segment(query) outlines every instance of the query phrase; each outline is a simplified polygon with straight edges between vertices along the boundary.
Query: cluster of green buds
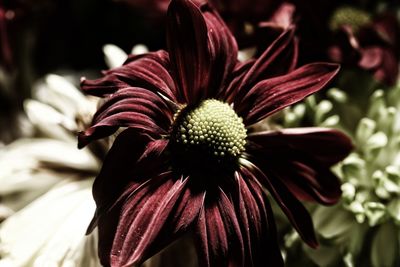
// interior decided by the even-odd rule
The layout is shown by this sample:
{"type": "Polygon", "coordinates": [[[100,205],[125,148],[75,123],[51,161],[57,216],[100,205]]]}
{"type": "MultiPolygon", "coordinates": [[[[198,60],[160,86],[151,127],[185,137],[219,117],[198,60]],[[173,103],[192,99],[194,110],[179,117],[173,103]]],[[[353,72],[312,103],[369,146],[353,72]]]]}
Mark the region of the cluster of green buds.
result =
{"type": "MultiPolygon", "coordinates": [[[[369,104],[365,107],[357,105],[348,94],[336,88],[331,89],[327,94],[327,98],[318,102],[315,97],[309,98],[304,102],[284,111],[281,123],[288,128],[308,123],[315,126],[334,127],[343,130],[352,137],[356,149],[344,161],[333,169],[342,180],[342,189],[343,193],[341,202],[334,207],[317,207],[312,214],[316,229],[323,241],[320,249],[315,251],[305,249],[309,257],[320,266],[360,266],[389,267],[400,266],[400,137],[400,83],[389,90],[375,90],[370,97],[369,104]]],[[[294,242],[287,242],[290,247],[294,242]]],[[[289,240],[294,240],[292,235],[289,240]]]]}

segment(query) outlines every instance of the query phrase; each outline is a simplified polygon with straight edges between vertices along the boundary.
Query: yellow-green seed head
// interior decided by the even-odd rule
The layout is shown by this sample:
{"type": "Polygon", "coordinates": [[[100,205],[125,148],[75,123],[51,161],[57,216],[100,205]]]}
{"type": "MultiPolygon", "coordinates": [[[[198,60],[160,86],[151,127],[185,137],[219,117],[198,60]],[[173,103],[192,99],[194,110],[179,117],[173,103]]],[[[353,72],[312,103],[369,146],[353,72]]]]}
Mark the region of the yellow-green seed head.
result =
{"type": "Polygon", "coordinates": [[[214,99],[209,99],[202,102],[195,108],[183,114],[178,114],[172,135],[174,141],[187,151],[199,151],[214,158],[220,159],[225,158],[237,158],[245,149],[246,139],[246,130],[242,120],[228,104],[214,99]]]}
{"type": "Polygon", "coordinates": [[[332,31],[338,30],[342,26],[346,25],[351,27],[354,32],[356,32],[364,26],[368,24],[372,21],[370,14],[360,9],[355,8],[347,6],[343,6],[335,10],[330,20],[329,26],[332,31]]]}

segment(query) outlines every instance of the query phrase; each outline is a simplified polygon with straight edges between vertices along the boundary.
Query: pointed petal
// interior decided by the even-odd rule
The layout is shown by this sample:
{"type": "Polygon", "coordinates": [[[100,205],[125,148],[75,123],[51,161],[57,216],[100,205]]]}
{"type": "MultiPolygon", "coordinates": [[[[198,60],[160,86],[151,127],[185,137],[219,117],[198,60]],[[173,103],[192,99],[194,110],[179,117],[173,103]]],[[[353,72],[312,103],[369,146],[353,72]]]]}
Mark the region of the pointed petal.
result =
{"type": "Polygon", "coordinates": [[[215,198],[210,199],[210,195],[207,195],[206,204],[200,212],[195,231],[197,251],[200,266],[209,267],[236,267],[243,266],[244,252],[243,242],[238,219],[236,216],[234,208],[228,198],[222,190],[219,190],[216,194],[215,198]]]}
{"type": "Polygon", "coordinates": [[[79,147],[83,147],[93,140],[105,137],[111,134],[121,127],[127,127],[136,129],[139,131],[156,137],[167,132],[172,122],[173,112],[163,99],[155,93],[144,88],[132,87],[120,89],[120,90],[110,96],[94,115],[91,127],[85,131],[80,133],[78,137],[79,143],[79,147]]]}
{"type": "Polygon", "coordinates": [[[187,231],[191,224],[196,219],[203,204],[204,198],[204,194],[193,194],[188,186],[188,178],[184,180],[174,178],[172,173],[168,173],[154,178],[143,184],[131,193],[121,207],[114,207],[118,212],[118,216],[108,217],[103,217],[99,222],[100,238],[102,233],[110,230],[114,232],[111,251],[105,250],[99,251],[100,255],[104,254],[103,259],[103,264],[110,265],[114,267],[139,265],[187,231]],[[117,221],[117,225],[115,229],[109,227],[113,221],[117,221]]]}
{"type": "Polygon", "coordinates": [[[127,129],[118,135],[112,147],[108,153],[104,161],[100,172],[96,178],[93,187],[93,196],[97,206],[95,215],[88,229],[90,233],[97,224],[99,217],[106,213],[123,195],[126,188],[133,190],[152,176],[163,170],[164,159],[162,155],[168,143],[166,140],[153,140],[150,136],[138,134],[134,129],[127,129]],[[147,170],[145,175],[143,170],[147,170]]]}
{"type": "Polygon", "coordinates": [[[290,191],[297,197],[303,200],[316,201],[323,204],[335,204],[341,198],[341,184],[338,178],[330,171],[330,167],[346,157],[352,149],[352,140],[338,130],[319,128],[295,128],[276,131],[255,133],[248,136],[249,142],[253,144],[249,146],[249,153],[264,160],[267,168],[276,176],[281,178],[290,191]]]}
{"type": "Polygon", "coordinates": [[[167,29],[167,45],[174,71],[176,75],[176,83],[185,102],[190,104],[197,103],[200,99],[204,97],[207,89],[210,77],[209,71],[210,67],[210,53],[208,47],[207,28],[206,23],[198,7],[192,1],[178,0],[173,0],[170,5],[167,14],[168,18],[167,29]]]}
{"type": "Polygon", "coordinates": [[[208,30],[209,46],[211,58],[212,68],[210,71],[211,79],[208,88],[209,92],[207,97],[215,97],[215,95],[224,90],[226,80],[231,74],[237,63],[238,51],[236,40],[225,23],[219,15],[217,11],[212,8],[208,3],[202,6],[201,10],[204,16],[208,30]]]}
{"type": "Polygon", "coordinates": [[[293,226],[297,231],[302,239],[310,246],[314,248],[318,247],[318,242],[316,238],[312,220],[309,213],[301,203],[287,188],[280,178],[274,176],[265,168],[260,168],[256,166],[264,166],[263,163],[256,165],[247,161],[246,162],[246,167],[241,170],[244,173],[248,175],[253,174],[261,184],[266,187],[286,215],[293,226]]]}
{"type": "Polygon", "coordinates": [[[262,80],[284,74],[290,71],[290,67],[294,59],[289,59],[285,58],[289,55],[293,55],[293,50],[295,50],[293,44],[296,43],[294,37],[294,30],[295,29],[291,28],[282,33],[263,53],[254,63],[253,65],[246,74],[246,75],[241,82],[240,86],[240,90],[237,96],[240,99],[257,83],[262,80]]]}
{"type": "Polygon", "coordinates": [[[273,215],[270,205],[265,193],[261,187],[256,181],[254,177],[247,173],[243,174],[238,172],[236,173],[237,189],[237,197],[235,198],[235,207],[238,218],[241,222],[241,226],[246,252],[246,260],[244,266],[255,267],[260,267],[265,266],[267,262],[273,266],[283,266],[283,260],[280,251],[277,236],[277,232],[273,215]]]}
{"type": "Polygon", "coordinates": [[[178,101],[174,82],[169,72],[171,68],[168,55],[165,51],[159,50],[161,51],[139,55],[131,55],[124,64],[123,66],[110,70],[105,72],[105,76],[95,80],[89,80],[83,79],[81,83],[82,90],[86,93],[97,96],[105,96],[127,87],[142,87],[154,92],[160,93],[167,97],[174,102],[178,101]]]}
{"type": "Polygon", "coordinates": [[[295,151],[308,155],[312,157],[325,167],[329,167],[344,159],[351,151],[353,149],[353,145],[351,139],[339,130],[333,129],[313,127],[300,128],[282,129],[278,131],[257,132],[248,135],[248,140],[255,143],[260,149],[270,153],[272,157],[276,152],[289,155],[295,151]]]}
{"type": "Polygon", "coordinates": [[[306,65],[286,75],[264,80],[256,84],[243,98],[239,98],[237,103],[235,103],[238,114],[243,117],[246,125],[251,125],[272,114],[290,105],[302,100],[307,96],[322,89],[339,71],[339,65],[335,64],[321,63],[315,63],[306,65]]]}

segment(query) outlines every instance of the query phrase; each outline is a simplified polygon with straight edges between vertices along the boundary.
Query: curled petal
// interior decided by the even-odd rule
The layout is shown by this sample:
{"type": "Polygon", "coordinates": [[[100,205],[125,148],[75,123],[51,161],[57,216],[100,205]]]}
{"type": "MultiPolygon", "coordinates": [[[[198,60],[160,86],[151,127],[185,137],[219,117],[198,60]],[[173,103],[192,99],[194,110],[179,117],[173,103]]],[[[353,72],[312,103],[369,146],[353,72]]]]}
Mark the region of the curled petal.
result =
{"type": "Polygon", "coordinates": [[[154,92],[160,93],[175,102],[179,101],[176,97],[177,93],[175,87],[174,82],[169,72],[171,68],[168,55],[165,51],[160,50],[160,51],[138,55],[133,55],[129,57],[123,66],[105,72],[105,77],[95,80],[89,80],[83,79],[81,83],[82,90],[86,93],[97,96],[106,96],[112,94],[121,89],[128,87],[142,87],[154,92]]]}
{"type": "Polygon", "coordinates": [[[92,126],[85,131],[79,134],[79,147],[83,147],[93,140],[107,136],[113,133],[120,127],[127,127],[134,128],[141,132],[154,136],[158,136],[167,132],[171,124],[173,112],[163,99],[159,95],[143,88],[131,87],[122,89],[111,95],[103,105],[97,111],[93,118],[92,126]]]}
{"type": "Polygon", "coordinates": [[[286,75],[281,76],[264,80],[258,83],[241,99],[235,105],[239,115],[244,118],[245,125],[251,125],[272,114],[290,105],[302,100],[307,96],[322,89],[339,71],[339,65],[335,64],[321,63],[315,63],[306,65],[286,75]]]}
{"type": "Polygon", "coordinates": [[[286,215],[293,226],[297,231],[302,239],[310,246],[314,248],[318,247],[318,242],[316,238],[312,220],[308,212],[298,199],[289,191],[285,184],[281,181],[281,177],[273,176],[270,171],[265,168],[260,169],[258,166],[264,166],[262,162],[256,165],[247,161],[246,162],[246,167],[241,170],[242,173],[246,175],[253,175],[263,186],[267,188],[283,211],[286,215]]]}
{"type": "Polygon", "coordinates": [[[209,267],[236,267],[243,266],[244,254],[243,240],[237,216],[236,216],[234,208],[228,198],[222,190],[219,190],[215,199],[207,198],[205,205],[200,212],[195,231],[198,258],[200,266],[209,267]]]}

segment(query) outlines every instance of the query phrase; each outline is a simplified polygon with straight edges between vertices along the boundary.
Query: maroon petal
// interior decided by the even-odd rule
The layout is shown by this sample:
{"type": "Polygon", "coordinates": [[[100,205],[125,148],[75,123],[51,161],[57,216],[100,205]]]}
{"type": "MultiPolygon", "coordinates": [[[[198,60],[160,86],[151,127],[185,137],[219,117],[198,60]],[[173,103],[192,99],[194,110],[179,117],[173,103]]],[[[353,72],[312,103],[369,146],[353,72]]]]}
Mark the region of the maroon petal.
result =
{"type": "Polygon", "coordinates": [[[154,92],[161,93],[173,101],[177,102],[177,92],[175,88],[174,82],[169,72],[171,67],[170,66],[168,54],[164,51],[161,51],[139,55],[130,56],[123,66],[110,70],[105,72],[105,77],[95,80],[89,80],[83,79],[81,83],[82,90],[86,93],[97,96],[105,96],[127,87],[142,87],[154,92]]]}
{"type": "Polygon", "coordinates": [[[265,151],[265,153],[270,153],[272,158],[277,153],[285,154],[290,156],[292,152],[297,151],[313,158],[317,161],[324,167],[329,167],[341,161],[350,153],[353,148],[353,145],[351,139],[339,130],[333,129],[313,127],[300,128],[282,129],[278,131],[257,132],[248,135],[248,140],[255,143],[259,150],[265,151]]]}
{"type": "Polygon", "coordinates": [[[244,254],[243,240],[238,220],[236,216],[234,208],[225,193],[220,189],[216,194],[215,199],[207,195],[206,203],[200,213],[195,231],[197,242],[196,242],[200,267],[201,266],[208,267],[238,267],[243,266],[244,254]]]}
{"type": "Polygon", "coordinates": [[[197,102],[205,96],[208,88],[210,77],[209,71],[211,66],[210,59],[210,54],[208,46],[207,26],[201,12],[197,6],[189,0],[173,0],[170,5],[168,10],[167,37],[167,45],[171,60],[172,65],[176,76],[175,80],[182,96],[186,103],[192,104],[197,102]]]}
{"type": "Polygon", "coordinates": [[[97,206],[95,215],[88,229],[90,233],[96,225],[100,216],[103,216],[122,196],[127,187],[131,190],[135,190],[138,186],[163,169],[164,159],[162,155],[168,143],[166,140],[154,140],[150,137],[146,135],[140,135],[133,129],[127,129],[118,135],[113,144],[104,161],[101,169],[93,185],[93,196],[97,206]]]}
{"type": "Polygon", "coordinates": [[[228,82],[228,86],[223,90],[220,90],[218,95],[217,96],[218,99],[222,99],[226,102],[229,103],[233,103],[234,101],[240,85],[247,72],[252,66],[254,64],[255,60],[248,60],[250,61],[242,62],[237,62],[237,63],[229,78],[230,82],[228,82]]]}
{"type": "Polygon", "coordinates": [[[148,134],[159,138],[161,134],[166,134],[172,122],[173,112],[163,99],[155,93],[143,88],[132,87],[122,89],[111,95],[103,105],[98,109],[93,118],[92,126],[85,131],[80,133],[78,137],[79,143],[79,147],[83,147],[93,140],[105,137],[115,132],[120,127],[127,127],[136,129],[140,132],[148,134]]]}
{"type": "Polygon", "coordinates": [[[209,46],[212,63],[210,72],[211,78],[208,87],[209,92],[207,97],[215,97],[219,92],[224,91],[227,85],[225,83],[227,79],[234,69],[237,63],[237,59],[238,49],[236,41],[234,37],[227,26],[216,11],[207,4],[202,6],[201,10],[204,16],[208,30],[209,46]]]}
{"type": "Polygon", "coordinates": [[[281,255],[277,238],[277,232],[273,215],[270,205],[265,193],[253,176],[246,176],[240,173],[236,173],[236,180],[238,188],[238,193],[235,202],[236,213],[241,221],[241,229],[243,234],[246,259],[244,266],[255,267],[260,267],[265,266],[267,261],[272,266],[283,266],[283,260],[281,255]]]}
{"type": "Polygon", "coordinates": [[[243,98],[239,98],[238,102],[235,103],[238,114],[243,117],[246,125],[251,125],[272,114],[290,105],[302,100],[307,96],[321,89],[336,75],[339,70],[339,65],[335,64],[321,63],[315,63],[306,65],[286,75],[264,80],[256,84],[243,98]]]}
{"type": "MultiPolygon", "coordinates": [[[[314,248],[318,247],[318,242],[316,238],[312,220],[308,212],[298,199],[291,193],[282,181],[280,177],[273,176],[267,168],[260,168],[253,164],[247,161],[245,167],[240,171],[247,176],[254,176],[262,185],[266,187],[286,215],[293,226],[297,231],[302,239],[310,246],[314,248]]],[[[262,161],[258,166],[264,166],[262,161]]]]}
{"type": "Polygon", "coordinates": [[[238,98],[242,98],[249,90],[251,88],[258,82],[265,79],[284,74],[292,70],[298,58],[293,58],[287,59],[286,57],[289,55],[297,54],[292,52],[295,50],[293,44],[297,44],[294,38],[294,30],[295,29],[291,28],[282,33],[263,53],[257,60],[249,70],[243,79],[239,87],[240,89],[237,96],[238,98]]]}
{"type": "Polygon", "coordinates": [[[248,138],[251,144],[248,152],[258,158],[262,158],[265,163],[265,167],[269,169],[275,176],[280,177],[285,184],[298,199],[316,201],[323,204],[332,204],[337,203],[341,196],[340,183],[339,179],[330,171],[330,167],[346,157],[352,149],[352,144],[350,139],[338,130],[319,128],[300,128],[296,129],[287,129],[279,131],[250,134],[248,138]]]}
{"type": "Polygon", "coordinates": [[[196,219],[203,204],[204,198],[204,194],[193,194],[188,187],[188,179],[175,179],[171,173],[154,178],[143,184],[132,192],[130,194],[121,207],[115,207],[119,216],[101,218],[99,225],[100,234],[100,238],[110,230],[110,221],[117,221],[117,226],[114,230],[113,241],[111,251],[105,250],[100,246],[99,254],[102,258],[102,263],[106,265],[115,267],[139,265],[187,231],[191,224],[196,219]]]}

